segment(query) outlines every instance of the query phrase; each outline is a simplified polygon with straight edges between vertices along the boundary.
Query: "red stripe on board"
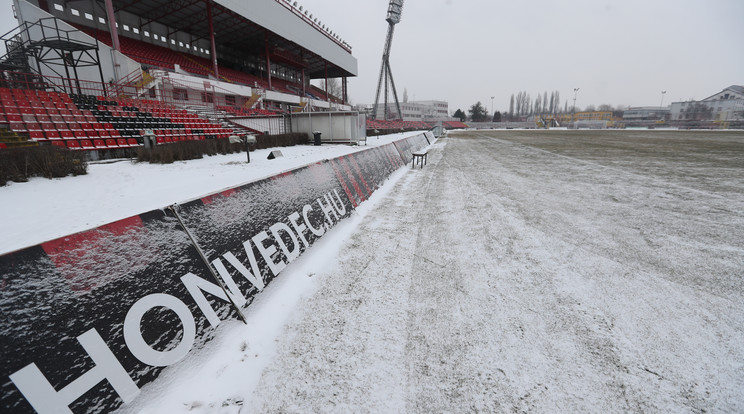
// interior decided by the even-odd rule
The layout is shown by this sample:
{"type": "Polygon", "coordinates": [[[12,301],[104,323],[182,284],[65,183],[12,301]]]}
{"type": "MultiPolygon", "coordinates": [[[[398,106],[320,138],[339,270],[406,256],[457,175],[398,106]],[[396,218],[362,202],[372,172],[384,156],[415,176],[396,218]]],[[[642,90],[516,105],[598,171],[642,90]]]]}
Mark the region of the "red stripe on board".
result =
{"type": "Polygon", "coordinates": [[[391,157],[387,146],[382,146],[384,147],[378,147],[378,149],[382,154],[382,156],[388,160],[388,164],[394,169],[399,166],[397,164],[392,157],[391,157]]]}
{"type": "Polygon", "coordinates": [[[213,203],[216,197],[228,197],[234,194],[237,190],[235,189],[229,189],[222,192],[207,196],[203,197],[201,200],[204,205],[210,204],[213,203]]]}
{"type": "Polygon", "coordinates": [[[355,209],[358,205],[356,202],[354,197],[348,187],[340,172],[337,168],[334,162],[336,160],[330,160],[329,163],[333,169],[336,175],[338,180],[342,186],[353,206],[355,209]]]}
{"type": "Polygon", "coordinates": [[[350,154],[345,157],[347,158],[359,177],[360,180],[364,186],[366,188],[367,192],[366,196],[368,197],[372,194],[373,190],[370,188],[363,175],[357,162],[354,157],[354,154],[350,154]]]}
{"type": "Polygon", "coordinates": [[[391,160],[394,166],[399,168],[402,164],[402,162],[400,154],[394,144],[389,144],[384,147],[386,153],[391,160]]]}
{"type": "Polygon", "coordinates": [[[354,189],[359,196],[361,201],[365,201],[366,197],[360,188],[353,174],[343,158],[342,156],[338,158],[339,163],[344,169],[354,189]]]}
{"type": "MultiPolygon", "coordinates": [[[[41,244],[43,250],[65,279],[69,280],[72,291],[88,291],[98,286],[106,283],[106,270],[111,268],[128,269],[135,265],[151,260],[137,247],[141,247],[139,232],[145,228],[139,215],[113,222],[91,230],[67,236],[41,244]]],[[[146,253],[149,249],[143,249],[146,253]]],[[[122,273],[115,276],[123,276],[122,273]]]]}
{"type": "Polygon", "coordinates": [[[273,176],[269,178],[273,180],[280,178],[280,177],[284,177],[288,176],[292,174],[292,171],[288,171],[281,173],[273,176]]]}

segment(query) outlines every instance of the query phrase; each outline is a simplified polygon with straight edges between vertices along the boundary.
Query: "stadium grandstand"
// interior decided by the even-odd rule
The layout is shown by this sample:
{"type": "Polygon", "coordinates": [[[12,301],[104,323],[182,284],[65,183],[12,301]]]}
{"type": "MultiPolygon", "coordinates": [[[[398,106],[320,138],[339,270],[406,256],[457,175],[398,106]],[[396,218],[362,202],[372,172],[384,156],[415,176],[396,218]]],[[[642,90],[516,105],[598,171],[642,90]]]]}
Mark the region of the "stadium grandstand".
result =
{"type": "Polygon", "coordinates": [[[0,59],[0,147],[20,145],[56,145],[73,149],[101,151],[142,145],[145,132],[155,134],[159,144],[187,140],[219,138],[244,134],[280,134],[291,132],[293,113],[352,111],[348,103],[347,78],[357,75],[357,62],[348,43],[295,1],[279,0],[256,0],[249,3],[234,0],[163,1],[159,0],[70,2],[59,0],[14,0],[14,11],[20,25],[1,37],[7,52],[0,59]],[[338,96],[311,84],[313,80],[341,79],[341,92],[338,96]]]}

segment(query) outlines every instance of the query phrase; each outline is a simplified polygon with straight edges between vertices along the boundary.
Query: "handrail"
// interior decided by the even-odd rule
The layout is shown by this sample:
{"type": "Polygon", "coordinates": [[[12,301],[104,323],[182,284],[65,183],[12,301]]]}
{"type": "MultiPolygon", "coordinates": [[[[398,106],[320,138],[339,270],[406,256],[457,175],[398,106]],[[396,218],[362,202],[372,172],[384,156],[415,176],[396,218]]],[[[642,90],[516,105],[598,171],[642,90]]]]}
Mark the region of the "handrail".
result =
{"type": "MultiPolygon", "coordinates": [[[[18,34],[29,33],[31,29],[38,27],[41,29],[42,38],[47,38],[45,29],[53,30],[52,36],[48,38],[66,39],[65,40],[88,45],[97,49],[98,47],[96,43],[89,43],[79,39],[75,39],[70,36],[71,33],[76,33],[77,29],[71,30],[60,28],[59,23],[61,20],[55,17],[49,17],[47,18],[42,18],[34,22],[24,22],[1,37],[2,38],[14,31],[23,27],[23,30],[20,30],[18,34]],[[51,21],[54,25],[47,25],[47,23],[51,21]]],[[[31,37],[28,35],[28,41],[32,41],[31,37]]]]}

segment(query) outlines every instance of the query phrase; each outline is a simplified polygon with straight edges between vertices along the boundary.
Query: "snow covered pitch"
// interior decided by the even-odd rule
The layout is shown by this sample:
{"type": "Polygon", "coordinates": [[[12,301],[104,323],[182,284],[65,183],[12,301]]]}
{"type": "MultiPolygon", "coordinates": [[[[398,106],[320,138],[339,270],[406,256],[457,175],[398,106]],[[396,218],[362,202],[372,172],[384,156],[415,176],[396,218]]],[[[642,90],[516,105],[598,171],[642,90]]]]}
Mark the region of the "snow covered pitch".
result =
{"type": "Polygon", "coordinates": [[[170,368],[157,382],[144,388],[141,403],[122,407],[122,412],[162,413],[363,412],[743,412],[744,406],[744,132],[634,131],[466,131],[452,134],[434,144],[424,169],[402,168],[345,222],[341,223],[292,265],[247,308],[248,326],[236,321],[219,325],[217,338],[197,355],[170,368]]]}

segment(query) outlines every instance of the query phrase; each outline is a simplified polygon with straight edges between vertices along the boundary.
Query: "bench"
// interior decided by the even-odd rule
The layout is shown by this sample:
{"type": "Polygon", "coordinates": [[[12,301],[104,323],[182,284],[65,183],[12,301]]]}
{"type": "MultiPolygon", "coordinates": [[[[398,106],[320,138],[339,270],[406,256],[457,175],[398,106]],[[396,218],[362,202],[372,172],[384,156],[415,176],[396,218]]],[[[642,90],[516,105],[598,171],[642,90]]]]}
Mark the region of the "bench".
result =
{"type": "Polygon", "coordinates": [[[417,160],[421,165],[421,169],[426,163],[427,159],[428,149],[425,149],[412,153],[413,158],[412,161],[412,168],[416,166],[417,160]]]}

